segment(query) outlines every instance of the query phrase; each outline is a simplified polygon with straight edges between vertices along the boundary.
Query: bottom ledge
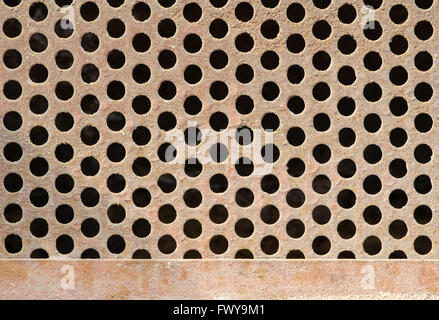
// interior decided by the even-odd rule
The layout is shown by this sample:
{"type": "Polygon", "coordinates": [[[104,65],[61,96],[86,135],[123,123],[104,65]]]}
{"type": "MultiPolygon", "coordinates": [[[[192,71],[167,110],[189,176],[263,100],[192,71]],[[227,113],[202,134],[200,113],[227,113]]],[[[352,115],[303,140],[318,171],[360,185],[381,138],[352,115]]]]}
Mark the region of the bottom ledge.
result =
{"type": "Polygon", "coordinates": [[[6,260],[0,260],[0,299],[165,299],[169,300],[200,299],[365,299],[437,299],[439,295],[439,260],[406,260],[400,261],[378,260],[306,260],[302,261],[282,260],[84,260],[6,260]]]}

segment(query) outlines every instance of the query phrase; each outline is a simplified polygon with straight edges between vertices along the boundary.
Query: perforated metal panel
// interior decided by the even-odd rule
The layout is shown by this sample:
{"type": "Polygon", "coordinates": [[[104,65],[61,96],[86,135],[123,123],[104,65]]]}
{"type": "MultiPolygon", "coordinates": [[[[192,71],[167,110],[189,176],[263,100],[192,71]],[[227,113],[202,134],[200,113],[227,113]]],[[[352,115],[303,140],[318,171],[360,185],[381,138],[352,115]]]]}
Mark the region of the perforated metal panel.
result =
{"type": "Polygon", "coordinates": [[[235,0],[83,1],[31,1],[5,0],[0,2],[0,88],[0,149],[0,209],[0,258],[145,258],[162,259],[199,258],[308,258],[437,258],[438,252],[437,128],[435,124],[437,111],[438,3],[431,1],[262,0],[244,2],[235,0]]]}

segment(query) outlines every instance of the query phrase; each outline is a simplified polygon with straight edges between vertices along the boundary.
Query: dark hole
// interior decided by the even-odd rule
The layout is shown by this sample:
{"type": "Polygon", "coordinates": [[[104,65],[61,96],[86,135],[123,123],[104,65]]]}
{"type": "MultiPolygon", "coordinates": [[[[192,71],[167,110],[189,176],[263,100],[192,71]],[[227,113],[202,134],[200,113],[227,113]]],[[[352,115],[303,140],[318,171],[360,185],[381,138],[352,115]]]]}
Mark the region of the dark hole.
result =
{"type": "Polygon", "coordinates": [[[14,49],[10,49],[6,51],[3,56],[3,61],[6,67],[12,69],[14,69],[20,66],[22,62],[22,57],[19,51],[18,51],[14,49]]]}
{"type": "Polygon", "coordinates": [[[407,173],[407,168],[406,163],[404,160],[400,159],[394,159],[389,165],[389,171],[392,176],[396,178],[400,178],[404,177],[407,173]]]}
{"type": "Polygon", "coordinates": [[[125,219],[126,215],[126,214],[125,210],[123,206],[116,204],[114,204],[110,206],[107,211],[107,215],[110,221],[115,224],[120,223],[125,219]]]}
{"type": "Polygon", "coordinates": [[[303,99],[301,97],[297,96],[292,96],[294,97],[289,98],[287,105],[288,109],[293,113],[295,114],[299,114],[303,112],[305,108],[305,104],[303,99]]]}
{"type": "Polygon", "coordinates": [[[176,63],[176,55],[170,50],[164,50],[162,51],[161,51],[158,57],[159,64],[160,64],[162,68],[167,69],[172,68],[176,63]]]}
{"type": "Polygon", "coordinates": [[[132,259],[151,259],[151,255],[150,254],[147,250],[143,249],[139,249],[135,251],[132,256],[132,259]]]}
{"type": "Polygon", "coordinates": [[[280,29],[278,23],[275,21],[270,19],[263,22],[260,29],[263,36],[267,39],[272,39],[276,38],[278,34],[280,29]]]}
{"type": "Polygon", "coordinates": [[[30,139],[33,144],[38,145],[42,145],[46,143],[48,139],[48,135],[49,136],[47,131],[44,127],[40,126],[35,126],[37,127],[32,128],[30,132],[30,139]]]}
{"type": "Polygon", "coordinates": [[[430,53],[426,51],[421,51],[423,52],[419,52],[415,57],[415,64],[418,69],[422,71],[426,71],[430,69],[432,67],[433,63],[433,59],[430,53]]]}
{"type": "Polygon", "coordinates": [[[366,99],[371,102],[375,102],[381,99],[382,95],[382,90],[378,83],[373,82],[368,84],[364,87],[363,94],[366,99]]]}
{"type": "Polygon", "coordinates": [[[228,62],[228,57],[226,53],[224,51],[220,50],[216,50],[212,52],[209,59],[211,66],[216,69],[222,69],[227,66],[228,62]]]}
{"type": "Polygon", "coordinates": [[[374,175],[369,175],[371,176],[366,177],[364,181],[363,182],[363,189],[369,194],[376,194],[380,192],[382,187],[382,185],[381,181],[378,176],[374,175]]]}
{"type": "Polygon", "coordinates": [[[235,106],[237,110],[240,114],[244,114],[244,115],[248,114],[252,112],[254,108],[254,104],[253,100],[250,96],[244,95],[242,95],[238,97],[235,103],[235,106]]]}
{"type": "Polygon", "coordinates": [[[428,114],[424,113],[423,113],[416,116],[415,121],[415,126],[417,130],[423,133],[427,132],[431,130],[433,124],[433,120],[432,119],[428,114]]]}
{"type": "Polygon", "coordinates": [[[123,83],[119,81],[113,81],[109,83],[107,87],[107,93],[108,97],[114,100],[119,100],[123,98],[125,94],[125,87],[123,83]]]}
{"type": "Polygon", "coordinates": [[[354,223],[350,220],[344,220],[340,222],[337,227],[337,231],[341,238],[346,239],[348,239],[353,238],[356,232],[356,227],[354,223]]]}
{"type": "Polygon", "coordinates": [[[23,154],[23,153],[22,149],[20,145],[14,142],[11,142],[6,145],[3,150],[3,153],[6,160],[13,162],[20,160],[23,154]]]}
{"type": "Polygon", "coordinates": [[[12,111],[5,113],[3,120],[3,123],[6,128],[7,129],[11,131],[15,131],[19,129],[22,125],[23,121],[21,116],[18,112],[12,111]]]}
{"type": "Polygon", "coordinates": [[[253,259],[254,257],[251,251],[247,249],[241,249],[237,251],[235,255],[235,259],[253,259]]]}
{"type": "Polygon", "coordinates": [[[68,82],[66,81],[62,81],[57,83],[55,91],[57,98],[64,101],[68,100],[72,97],[74,93],[74,89],[72,85],[68,82]]]}
{"type": "Polygon", "coordinates": [[[245,84],[250,82],[253,80],[254,76],[254,72],[251,66],[250,66],[246,64],[242,64],[237,67],[235,74],[236,79],[240,82],[245,84]]]}
{"type": "Polygon", "coordinates": [[[140,84],[142,84],[148,82],[150,78],[151,74],[149,67],[143,64],[140,64],[135,66],[132,72],[132,76],[135,81],[140,84]]]}
{"type": "Polygon", "coordinates": [[[331,212],[328,207],[327,207],[323,205],[318,205],[313,209],[312,214],[313,220],[317,223],[321,225],[328,223],[331,217],[331,212]]]}
{"type": "Polygon", "coordinates": [[[107,25],[107,31],[111,38],[120,38],[125,32],[125,24],[119,19],[113,19],[109,21],[107,25]]]}
{"type": "Polygon", "coordinates": [[[331,157],[331,151],[329,147],[323,144],[320,144],[313,148],[313,156],[316,161],[323,164],[329,161],[331,157]]]}
{"type": "Polygon", "coordinates": [[[379,39],[381,37],[383,30],[380,23],[377,21],[375,21],[371,20],[373,21],[368,21],[363,29],[363,33],[367,39],[372,40],[370,41],[375,41],[379,39]]]}
{"type": "Polygon", "coordinates": [[[356,201],[356,196],[354,192],[350,190],[347,189],[340,191],[337,197],[337,201],[339,205],[343,208],[347,209],[351,208],[355,205],[356,201]]]}
{"type": "Polygon", "coordinates": [[[73,34],[74,30],[74,23],[71,21],[67,19],[61,19],[63,20],[58,20],[55,25],[54,30],[57,36],[61,38],[68,38],[73,34]]]}
{"type": "Polygon", "coordinates": [[[354,70],[352,67],[348,66],[344,66],[340,68],[338,72],[338,81],[344,85],[350,85],[354,83],[356,79],[356,75],[354,70]]]}
{"type": "Polygon", "coordinates": [[[19,235],[11,234],[5,237],[5,248],[7,252],[12,253],[17,253],[21,251],[22,247],[22,241],[19,235]]]}
{"type": "Polygon", "coordinates": [[[19,175],[15,173],[10,173],[6,175],[4,179],[4,185],[5,189],[9,192],[15,192],[19,191],[22,187],[23,185],[23,181],[20,175],[19,175]]]}
{"type": "Polygon", "coordinates": [[[254,41],[252,37],[247,33],[242,33],[235,38],[235,46],[239,52],[248,52],[252,49],[254,45],[254,41]]]}
{"type": "Polygon", "coordinates": [[[184,234],[188,237],[192,239],[198,238],[201,235],[202,231],[202,226],[200,222],[198,220],[194,219],[191,219],[186,221],[183,227],[184,234]]]}
{"type": "Polygon", "coordinates": [[[330,87],[329,87],[327,83],[322,82],[318,82],[313,88],[313,96],[316,100],[321,101],[328,99],[331,93],[330,87]]]}
{"type": "Polygon", "coordinates": [[[202,257],[200,253],[196,250],[189,250],[184,254],[183,259],[201,259],[202,257]]]}
{"type": "Polygon", "coordinates": [[[174,238],[170,235],[165,235],[161,237],[158,242],[158,247],[161,252],[165,254],[169,254],[173,252],[174,252],[177,247],[177,244],[174,238]]]}
{"type": "Polygon", "coordinates": [[[122,130],[125,125],[126,121],[124,116],[122,113],[118,112],[111,112],[107,117],[107,125],[110,129],[114,131],[118,131],[122,130]]]}
{"type": "Polygon", "coordinates": [[[82,48],[87,52],[93,52],[97,50],[100,42],[98,37],[93,33],[89,33],[91,32],[87,33],[82,36],[81,43],[82,48]]]}
{"type": "Polygon", "coordinates": [[[201,111],[202,107],[202,103],[200,99],[196,96],[190,96],[188,97],[187,97],[184,103],[184,108],[186,113],[190,115],[195,115],[199,113],[201,111]]]}
{"type": "Polygon", "coordinates": [[[421,40],[427,40],[432,36],[433,32],[433,28],[430,22],[428,21],[421,21],[417,23],[414,30],[415,31],[415,35],[421,40]]]}
{"type": "Polygon", "coordinates": [[[382,152],[379,146],[372,144],[370,145],[369,145],[364,149],[363,156],[366,161],[371,164],[373,164],[377,163],[381,160],[382,156],[382,152]]]}
{"type": "Polygon", "coordinates": [[[286,258],[289,259],[305,259],[305,257],[302,251],[298,250],[290,250],[287,255],[286,258]]]}
{"type": "Polygon", "coordinates": [[[58,51],[55,58],[57,66],[61,69],[67,69],[71,67],[73,65],[74,59],[73,55],[67,50],[61,50],[59,51],[58,51]]]}
{"type": "Polygon", "coordinates": [[[31,49],[35,52],[43,52],[48,46],[48,40],[46,36],[40,33],[33,33],[29,39],[29,44],[31,49]]]}
{"type": "Polygon", "coordinates": [[[172,205],[168,204],[165,204],[159,208],[158,213],[159,220],[163,223],[168,224],[173,222],[176,218],[177,214],[175,209],[172,205]]]}
{"type": "Polygon", "coordinates": [[[189,189],[187,190],[186,190],[183,196],[183,199],[187,207],[188,206],[190,208],[194,208],[199,207],[202,201],[202,195],[200,191],[196,189],[189,189]]]}
{"type": "Polygon", "coordinates": [[[433,216],[432,211],[427,205],[419,205],[414,211],[414,217],[417,223],[422,224],[426,224],[430,222],[433,216]]]}
{"type": "Polygon", "coordinates": [[[96,20],[99,15],[99,9],[97,5],[93,2],[90,1],[85,3],[80,7],[80,13],[82,17],[84,20],[89,22],[90,21],[96,20]]]}
{"type": "Polygon", "coordinates": [[[118,254],[122,253],[125,249],[126,246],[125,241],[120,235],[111,235],[107,241],[107,247],[110,252],[114,254],[118,254]]]}
{"type": "Polygon", "coordinates": [[[202,14],[202,10],[200,6],[196,3],[193,2],[186,5],[185,6],[183,10],[183,15],[187,21],[191,22],[195,22],[199,20],[200,19],[202,14]]]}
{"type": "Polygon", "coordinates": [[[292,3],[287,9],[287,16],[290,21],[293,22],[297,23],[302,21],[304,19],[305,15],[305,10],[303,6],[299,3],[292,3]]]}
{"type": "Polygon", "coordinates": [[[400,250],[395,250],[397,251],[393,251],[389,256],[389,259],[407,259],[407,255],[404,252],[400,250]]]}
{"type": "Polygon", "coordinates": [[[14,80],[9,80],[4,84],[3,91],[5,97],[11,100],[15,100],[19,98],[21,96],[22,92],[22,88],[19,82],[14,80]]]}
{"type": "Polygon", "coordinates": [[[343,35],[338,41],[337,48],[338,46],[339,51],[346,55],[353,53],[356,49],[357,47],[357,43],[355,39],[350,35],[343,35]]]}
{"type": "Polygon", "coordinates": [[[375,71],[379,69],[382,65],[382,59],[379,53],[374,51],[371,51],[365,55],[363,61],[365,68],[366,68],[371,71],[375,71]]]}
{"type": "Polygon", "coordinates": [[[280,186],[280,185],[279,181],[275,175],[265,175],[261,180],[261,189],[265,192],[271,194],[277,192],[280,186]]]}
{"type": "Polygon", "coordinates": [[[363,243],[363,248],[366,253],[370,255],[374,255],[378,254],[381,250],[382,249],[382,245],[380,240],[378,237],[374,236],[370,236],[366,238],[363,243]]]}
{"type": "Polygon", "coordinates": [[[151,45],[151,41],[148,35],[147,35],[143,33],[140,33],[135,35],[132,41],[133,48],[138,52],[145,52],[149,49],[151,45]]]}
{"type": "Polygon", "coordinates": [[[151,196],[150,192],[146,189],[142,188],[139,188],[135,190],[132,195],[132,199],[134,203],[137,207],[144,207],[148,206],[151,200],[151,196]]]}
{"type": "Polygon", "coordinates": [[[330,251],[331,247],[331,243],[329,239],[327,237],[323,236],[319,236],[315,238],[312,243],[312,247],[314,252],[319,255],[324,255],[328,253],[330,251]]]}
{"type": "Polygon", "coordinates": [[[62,193],[68,193],[73,189],[74,185],[74,181],[72,177],[70,175],[66,174],[62,174],[57,177],[55,181],[55,185],[57,190],[62,193]]]}
{"type": "Polygon", "coordinates": [[[173,175],[169,174],[164,174],[160,176],[157,183],[162,192],[167,193],[169,193],[175,190],[177,186],[177,182],[173,175]]]}
{"type": "Polygon", "coordinates": [[[220,174],[214,174],[210,179],[209,184],[212,191],[216,193],[222,193],[226,191],[228,187],[228,181],[226,177],[224,175],[220,174]]]}
{"type": "Polygon", "coordinates": [[[390,136],[389,136],[391,144],[396,147],[401,147],[406,143],[408,138],[407,134],[405,130],[401,128],[395,128],[390,132],[390,136]]]}
{"type": "Polygon", "coordinates": [[[55,119],[55,126],[56,126],[58,130],[63,131],[63,132],[68,131],[72,128],[74,124],[74,120],[73,116],[70,113],[64,112],[60,113],[58,113],[55,119]]]}
{"type": "Polygon", "coordinates": [[[220,235],[215,235],[217,236],[212,237],[209,244],[211,251],[216,254],[222,254],[226,252],[228,248],[228,241],[224,236],[220,235]]]}
{"type": "Polygon", "coordinates": [[[74,152],[73,147],[72,149],[71,145],[65,143],[57,146],[55,151],[55,155],[58,161],[63,162],[65,162],[64,163],[69,161],[73,158],[74,152]]]}
{"type": "Polygon", "coordinates": [[[400,86],[407,82],[408,78],[408,73],[405,68],[401,66],[398,66],[391,69],[389,76],[390,81],[394,84],[400,86]]]}
{"type": "Polygon", "coordinates": [[[140,238],[144,238],[148,236],[150,234],[151,230],[151,226],[149,222],[145,219],[141,218],[142,219],[138,219],[133,223],[132,228],[133,234],[140,238]]]}
{"type": "Polygon", "coordinates": [[[80,136],[83,143],[90,146],[95,144],[99,141],[100,135],[98,130],[97,129],[97,128],[90,126],[85,126],[81,131],[81,132],[80,136]]]}
{"type": "Polygon", "coordinates": [[[212,222],[219,224],[224,223],[228,218],[228,212],[226,208],[223,205],[219,204],[220,205],[215,205],[211,208],[209,212],[209,216],[212,222]]]}
{"type": "Polygon", "coordinates": [[[62,254],[67,254],[73,251],[74,245],[73,239],[68,235],[62,235],[58,237],[56,241],[56,247],[59,253],[60,252],[62,254]]]}
{"type": "Polygon", "coordinates": [[[81,259],[99,259],[100,257],[99,253],[95,249],[91,248],[84,250],[81,255],[81,259]]]}
{"type": "Polygon", "coordinates": [[[15,18],[11,18],[6,20],[3,25],[3,31],[6,36],[12,38],[14,38],[20,35],[22,30],[22,26],[20,22],[16,19],[15,18]]]}
{"type": "Polygon", "coordinates": [[[382,215],[381,210],[376,206],[372,205],[365,208],[365,209],[363,212],[363,217],[365,221],[369,224],[373,225],[377,224],[381,221],[382,215]]]}
{"type": "Polygon", "coordinates": [[[302,176],[305,170],[305,163],[299,158],[293,158],[289,160],[287,164],[287,173],[293,177],[298,177],[302,176]]]}
{"type": "Polygon", "coordinates": [[[209,31],[212,36],[216,38],[221,38],[225,37],[228,31],[228,27],[226,22],[224,20],[220,19],[216,19],[211,22],[209,27],[209,31]]]}
{"type": "Polygon", "coordinates": [[[253,203],[254,199],[254,195],[252,191],[250,189],[246,188],[242,188],[238,190],[235,195],[235,200],[238,205],[242,207],[248,207],[253,203]]]}
{"type": "Polygon", "coordinates": [[[39,218],[37,218],[32,221],[30,225],[30,230],[33,236],[38,237],[43,237],[47,235],[49,228],[49,226],[45,219],[39,218]]]}
{"type": "Polygon", "coordinates": [[[175,97],[177,90],[175,85],[170,81],[163,81],[160,85],[158,92],[161,98],[165,99],[166,100],[170,100],[175,97]]]}
{"type": "Polygon", "coordinates": [[[287,40],[287,47],[289,51],[296,54],[302,52],[304,49],[306,44],[304,39],[302,35],[298,34],[293,34],[289,36],[287,40]]]}
{"type": "Polygon", "coordinates": [[[417,192],[421,194],[426,194],[430,192],[432,188],[431,180],[430,180],[429,176],[425,175],[421,175],[417,177],[414,182],[414,187],[417,192]]]}
{"type": "Polygon", "coordinates": [[[408,231],[406,224],[401,220],[394,220],[389,226],[389,232],[392,237],[396,239],[401,239],[406,236],[406,235],[408,231]]]}
{"type": "Polygon", "coordinates": [[[196,34],[188,34],[184,39],[183,45],[186,51],[190,53],[195,53],[201,50],[202,45],[202,41],[200,37],[196,34]]]}
{"type": "Polygon", "coordinates": [[[107,61],[110,67],[114,69],[117,69],[122,68],[126,61],[124,53],[116,49],[115,49],[111,51],[110,51],[107,56],[107,61]]]}
{"type": "Polygon", "coordinates": [[[414,248],[417,253],[421,255],[424,255],[430,252],[432,248],[432,243],[430,239],[426,236],[420,236],[416,238],[414,242],[414,248]]]}
{"type": "Polygon", "coordinates": [[[85,188],[81,193],[81,200],[83,204],[87,207],[92,207],[96,206],[99,202],[100,196],[97,190],[93,188],[89,187],[87,188],[85,188]]]}
{"type": "Polygon", "coordinates": [[[238,4],[235,9],[235,15],[237,19],[243,22],[246,22],[252,19],[254,12],[253,8],[250,3],[244,2],[242,2],[238,4]]]}
{"type": "Polygon", "coordinates": [[[406,8],[402,5],[396,5],[392,7],[389,13],[390,19],[396,24],[401,24],[405,22],[407,20],[408,16],[408,12],[406,8]]]}
{"type": "Polygon", "coordinates": [[[422,82],[415,86],[415,98],[422,102],[426,102],[430,100],[433,94],[433,90],[430,84],[423,82],[422,82]]]}
{"type": "Polygon", "coordinates": [[[313,65],[316,69],[321,71],[326,70],[328,69],[331,63],[331,58],[329,54],[324,51],[320,51],[314,54],[312,62],[313,62],[313,65]]]}
{"type": "Polygon", "coordinates": [[[96,175],[99,171],[100,169],[100,165],[98,161],[93,157],[87,157],[83,159],[81,163],[81,170],[84,175],[88,176],[92,176],[96,175]]]}
{"type": "Polygon", "coordinates": [[[317,39],[322,40],[327,39],[330,35],[332,31],[332,29],[330,25],[327,21],[323,20],[319,20],[321,21],[317,21],[313,26],[312,30],[313,34],[317,39]]]}
{"type": "Polygon", "coordinates": [[[343,4],[338,10],[338,17],[340,21],[346,24],[348,24],[352,23],[355,19],[357,14],[355,9],[352,5],[348,4],[343,4]]]}
{"type": "Polygon", "coordinates": [[[31,252],[30,257],[32,259],[45,259],[49,258],[49,256],[47,252],[43,249],[39,248],[40,249],[36,249],[31,252]]]}
{"type": "Polygon", "coordinates": [[[266,205],[261,211],[260,216],[262,221],[267,224],[272,224],[276,223],[279,219],[280,215],[279,210],[273,205],[266,205]]]}
{"type": "Polygon", "coordinates": [[[305,232],[305,226],[301,220],[297,219],[293,219],[289,221],[286,227],[286,231],[289,236],[296,239],[302,237],[305,232]]]}
{"type": "Polygon", "coordinates": [[[174,160],[176,158],[177,152],[176,148],[172,145],[168,143],[163,143],[159,148],[157,153],[161,161],[166,162],[170,162],[174,160]]]}
{"type": "Polygon", "coordinates": [[[202,164],[198,161],[198,159],[193,158],[189,158],[185,161],[185,165],[184,170],[187,176],[188,175],[190,177],[196,177],[201,174],[203,168],[202,164]]]}
{"type": "Polygon", "coordinates": [[[159,33],[161,37],[168,38],[172,37],[175,34],[176,30],[176,26],[174,22],[170,19],[164,19],[160,21],[158,25],[158,33],[159,33]]]}
{"type": "Polygon", "coordinates": [[[113,174],[109,176],[107,180],[107,187],[110,191],[114,193],[118,193],[122,191],[125,187],[126,186],[126,182],[123,176],[119,174],[113,174]]]}
{"type": "Polygon", "coordinates": [[[276,52],[272,51],[266,51],[262,54],[261,59],[261,64],[264,68],[268,70],[272,70],[278,67],[279,63],[279,57],[276,52]]]}
{"type": "Polygon", "coordinates": [[[150,7],[145,3],[141,2],[139,2],[135,4],[132,9],[132,16],[138,21],[144,21],[148,19],[150,17],[151,11],[150,7]]]}
{"type": "Polygon", "coordinates": [[[226,98],[228,94],[229,90],[227,85],[224,82],[220,81],[216,81],[212,83],[210,87],[210,94],[214,100],[222,100],[226,98]]]}
{"type": "Polygon", "coordinates": [[[237,172],[240,176],[247,176],[251,175],[254,170],[254,166],[251,160],[247,158],[239,158],[235,165],[235,168],[237,172]]]}
{"type": "Polygon", "coordinates": [[[6,220],[7,221],[11,223],[16,223],[22,219],[22,214],[23,216],[22,208],[17,204],[13,203],[7,205],[4,210],[4,216],[6,220]]]}
{"type": "Polygon", "coordinates": [[[140,146],[148,144],[151,138],[151,134],[148,128],[141,126],[139,126],[134,130],[132,134],[132,138],[135,143],[140,146]]]}
{"type": "Polygon", "coordinates": [[[72,208],[68,205],[66,204],[65,204],[58,206],[56,209],[56,218],[59,223],[66,224],[72,221],[74,217],[74,212],[72,208]]]}
{"type": "Polygon", "coordinates": [[[302,206],[304,204],[305,200],[305,195],[302,190],[298,189],[292,189],[287,193],[286,198],[288,205],[294,208],[298,208],[302,206]]]}
{"type": "Polygon", "coordinates": [[[392,191],[389,196],[389,201],[392,206],[398,209],[400,209],[404,207],[407,204],[408,200],[407,194],[402,190],[401,189],[397,189],[397,190],[392,191]]]}
{"type": "Polygon", "coordinates": [[[381,119],[377,114],[373,113],[372,114],[368,114],[364,119],[364,126],[367,131],[371,133],[373,133],[377,132],[380,128],[382,123],[381,119]]]}
{"type": "Polygon", "coordinates": [[[344,128],[339,131],[339,141],[341,145],[345,147],[349,147],[353,145],[355,142],[356,138],[355,133],[352,129],[348,128],[344,128]]]}
{"type": "Polygon", "coordinates": [[[149,98],[143,95],[139,95],[134,98],[132,102],[132,107],[135,113],[142,115],[147,113],[150,109],[151,107],[151,103],[149,98]]]}

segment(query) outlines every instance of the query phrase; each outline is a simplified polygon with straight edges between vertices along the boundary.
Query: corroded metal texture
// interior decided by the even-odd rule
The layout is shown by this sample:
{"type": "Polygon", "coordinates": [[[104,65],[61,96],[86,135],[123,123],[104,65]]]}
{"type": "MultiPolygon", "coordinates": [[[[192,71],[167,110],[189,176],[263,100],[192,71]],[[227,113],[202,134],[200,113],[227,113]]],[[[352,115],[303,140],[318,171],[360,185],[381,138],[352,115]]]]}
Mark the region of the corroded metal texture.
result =
{"type": "Polygon", "coordinates": [[[311,258],[386,258],[435,259],[438,255],[438,190],[436,109],[439,84],[437,64],[439,45],[437,32],[439,7],[438,1],[344,1],[267,0],[243,2],[235,0],[85,1],[29,1],[5,0],[0,2],[0,89],[0,212],[0,258],[142,258],[165,259],[198,258],[311,258]],[[232,146],[224,144],[228,151],[215,155],[216,142],[209,138],[225,132],[233,143],[236,132],[252,132],[250,142],[234,155],[232,146]],[[202,133],[201,141],[185,138],[185,129],[197,127],[202,133]],[[248,150],[250,163],[235,162],[248,150]],[[178,152],[174,162],[172,150],[166,143],[172,144],[178,152]],[[185,164],[192,156],[199,162],[185,164]]]}
{"type": "Polygon", "coordinates": [[[437,299],[439,295],[439,280],[437,272],[437,261],[355,261],[314,260],[304,261],[270,260],[248,261],[215,260],[195,261],[172,260],[166,261],[103,260],[99,261],[82,261],[78,260],[60,261],[51,260],[46,261],[14,260],[0,261],[0,299],[166,299],[313,299],[437,299]]]}

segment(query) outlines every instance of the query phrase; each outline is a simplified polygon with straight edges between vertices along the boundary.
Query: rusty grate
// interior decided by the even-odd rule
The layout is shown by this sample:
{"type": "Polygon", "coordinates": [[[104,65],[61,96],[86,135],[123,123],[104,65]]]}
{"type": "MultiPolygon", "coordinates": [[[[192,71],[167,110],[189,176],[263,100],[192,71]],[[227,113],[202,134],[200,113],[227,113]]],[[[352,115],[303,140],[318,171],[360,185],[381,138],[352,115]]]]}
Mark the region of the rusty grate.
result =
{"type": "Polygon", "coordinates": [[[152,258],[157,259],[204,258],[385,258],[437,258],[438,173],[435,156],[438,141],[434,115],[437,106],[438,10],[438,1],[263,0],[259,1],[223,0],[93,1],[79,0],[0,1],[0,88],[0,177],[1,183],[0,258],[152,258]]]}

